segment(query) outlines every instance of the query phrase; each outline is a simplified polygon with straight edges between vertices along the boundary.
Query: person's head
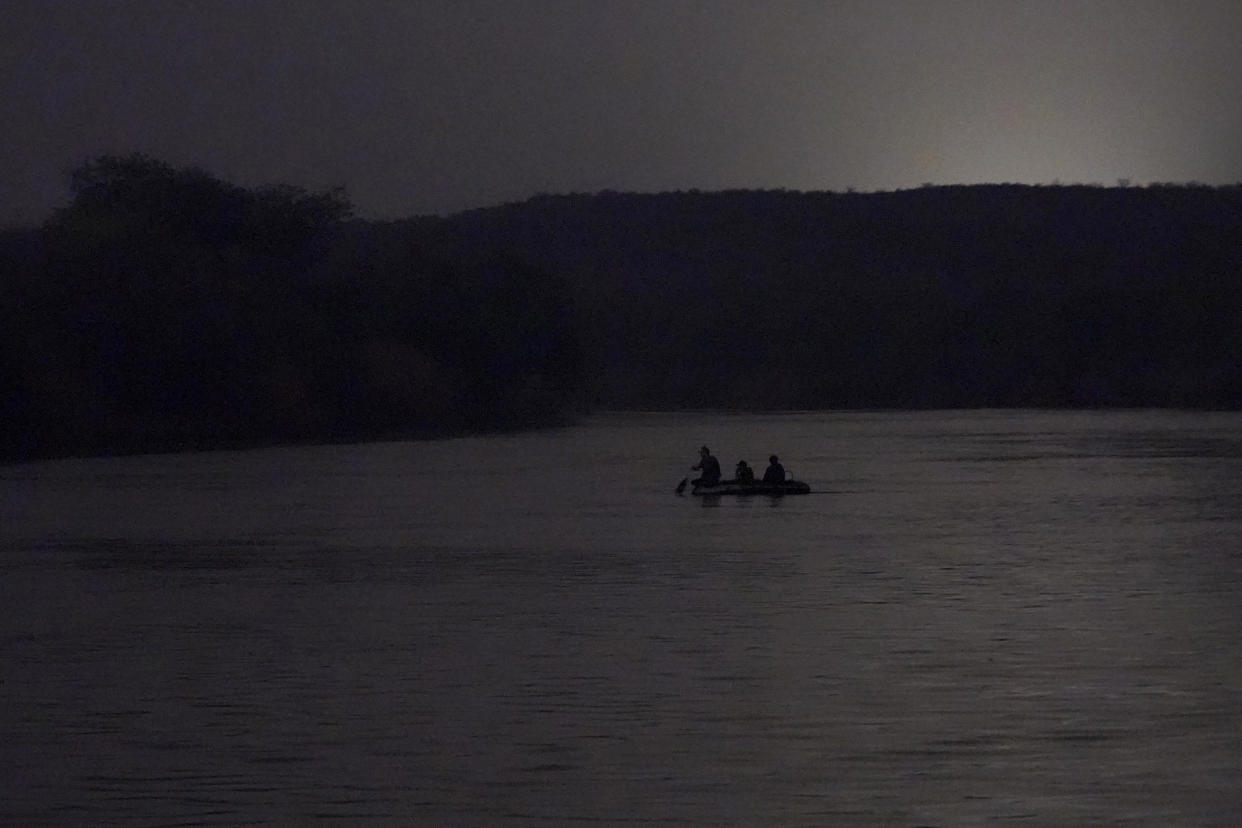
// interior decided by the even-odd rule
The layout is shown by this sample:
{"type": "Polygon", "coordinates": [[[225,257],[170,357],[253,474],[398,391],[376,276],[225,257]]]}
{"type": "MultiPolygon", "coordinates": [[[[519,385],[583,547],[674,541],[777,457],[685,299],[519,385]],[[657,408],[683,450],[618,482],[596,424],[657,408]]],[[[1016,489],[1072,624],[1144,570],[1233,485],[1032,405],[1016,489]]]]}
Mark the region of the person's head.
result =
{"type": "Polygon", "coordinates": [[[775,455],[771,455],[769,458],[769,462],[772,464],[777,464],[778,462],[778,457],[775,455]]]}
{"type": "Polygon", "coordinates": [[[710,452],[709,448],[705,445],[700,448],[700,454],[703,456],[709,456],[710,452]]]}
{"type": "Polygon", "coordinates": [[[747,462],[744,460],[739,460],[737,464],[738,469],[739,468],[743,468],[747,466],[747,462]]]}

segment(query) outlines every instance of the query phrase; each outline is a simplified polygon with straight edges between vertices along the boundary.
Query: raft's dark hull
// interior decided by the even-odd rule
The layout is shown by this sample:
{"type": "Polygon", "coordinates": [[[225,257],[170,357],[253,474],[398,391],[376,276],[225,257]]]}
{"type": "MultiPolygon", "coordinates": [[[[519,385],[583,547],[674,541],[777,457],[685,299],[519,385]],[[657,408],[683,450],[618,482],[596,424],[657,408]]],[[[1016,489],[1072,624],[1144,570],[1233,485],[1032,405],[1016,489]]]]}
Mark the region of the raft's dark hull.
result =
{"type": "Polygon", "coordinates": [[[808,484],[798,481],[786,481],[780,484],[766,484],[759,482],[751,484],[741,484],[733,482],[724,482],[712,487],[694,486],[691,491],[691,495],[704,496],[735,495],[769,495],[806,494],[810,492],[810,488],[808,484]]]}

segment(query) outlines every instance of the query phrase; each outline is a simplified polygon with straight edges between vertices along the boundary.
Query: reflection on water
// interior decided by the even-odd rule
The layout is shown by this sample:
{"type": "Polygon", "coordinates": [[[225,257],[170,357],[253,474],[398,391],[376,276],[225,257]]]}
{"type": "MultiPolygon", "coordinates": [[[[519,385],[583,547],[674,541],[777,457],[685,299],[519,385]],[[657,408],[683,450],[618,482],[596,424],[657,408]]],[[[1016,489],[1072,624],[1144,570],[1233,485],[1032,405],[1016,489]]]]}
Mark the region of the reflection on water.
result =
{"type": "Polygon", "coordinates": [[[1242,417],[1231,414],[971,412],[906,414],[642,415],[598,417],[581,428],[496,438],[41,463],[0,469],[0,824],[294,824],[323,819],[343,824],[1032,825],[1234,825],[1241,810],[1242,715],[1236,654],[1242,641],[1242,417]],[[693,499],[671,493],[705,441],[728,463],[778,453],[816,492],[802,497],[693,499]]]}

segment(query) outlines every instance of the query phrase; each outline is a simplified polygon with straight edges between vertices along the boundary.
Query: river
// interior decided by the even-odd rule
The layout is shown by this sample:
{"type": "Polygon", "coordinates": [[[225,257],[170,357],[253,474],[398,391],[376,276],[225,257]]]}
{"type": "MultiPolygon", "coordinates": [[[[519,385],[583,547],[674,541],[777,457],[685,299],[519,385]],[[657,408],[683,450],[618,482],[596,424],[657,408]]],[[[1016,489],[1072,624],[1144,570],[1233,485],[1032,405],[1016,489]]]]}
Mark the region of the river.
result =
{"type": "Polygon", "coordinates": [[[1236,826],[1242,810],[1242,415],[1231,413],[970,411],[620,414],[597,415],[572,428],[496,437],[49,461],[0,468],[0,825],[385,825],[1236,826]],[[673,494],[706,442],[729,470],[740,457],[761,471],[773,451],[812,495],[708,499],[673,494]]]}

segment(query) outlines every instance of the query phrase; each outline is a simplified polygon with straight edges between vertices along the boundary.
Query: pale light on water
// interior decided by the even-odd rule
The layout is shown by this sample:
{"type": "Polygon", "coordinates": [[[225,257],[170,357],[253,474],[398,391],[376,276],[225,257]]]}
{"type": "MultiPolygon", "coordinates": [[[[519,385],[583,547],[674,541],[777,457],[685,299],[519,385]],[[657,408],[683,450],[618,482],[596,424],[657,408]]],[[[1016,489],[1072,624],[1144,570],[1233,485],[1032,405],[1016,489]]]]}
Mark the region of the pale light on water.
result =
{"type": "Polygon", "coordinates": [[[17,825],[336,824],[1041,825],[1235,826],[1242,811],[1242,552],[1242,415],[1204,413],[924,412],[604,415],[572,429],[491,438],[47,462],[0,469],[0,823],[17,825]],[[728,468],[741,457],[760,470],[772,451],[816,493],[791,498],[701,499],[672,494],[705,441],[728,468]]]}

